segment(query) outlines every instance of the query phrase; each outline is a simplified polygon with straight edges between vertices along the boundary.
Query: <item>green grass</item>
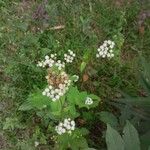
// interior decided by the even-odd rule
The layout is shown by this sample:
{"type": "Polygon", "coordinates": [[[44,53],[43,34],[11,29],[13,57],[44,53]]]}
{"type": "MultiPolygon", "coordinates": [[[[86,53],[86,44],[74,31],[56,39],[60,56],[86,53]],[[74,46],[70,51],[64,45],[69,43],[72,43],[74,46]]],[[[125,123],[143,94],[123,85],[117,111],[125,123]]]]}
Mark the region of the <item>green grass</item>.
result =
{"type": "MultiPolygon", "coordinates": [[[[41,18],[39,21],[33,20],[32,15],[34,10],[41,1],[31,3],[29,2],[23,4],[16,0],[12,2],[2,0],[0,3],[1,18],[0,19],[0,89],[1,87],[0,94],[1,127],[2,129],[5,122],[5,118],[17,118],[23,129],[18,129],[17,124],[13,123],[16,128],[13,132],[10,129],[6,130],[2,130],[2,137],[4,139],[3,149],[19,149],[19,147],[25,147],[28,143],[27,139],[29,138],[33,139],[29,143],[33,145],[32,141],[37,138],[33,136],[33,132],[37,130],[35,126],[39,126],[39,130],[43,130],[38,134],[43,134],[43,139],[46,139],[45,145],[43,149],[48,149],[50,143],[48,138],[50,135],[44,128],[44,123],[41,122],[37,123],[34,119],[36,118],[34,112],[26,113],[25,114],[18,111],[18,107],[24,102],[29,94],[37,88],[43,88],[45,84],[44,79],[45,72],[36,67],[36,63],[46,55],[55,52],[62,58],[63,54],[69,49],[73,50],[77,55],[75,62],[67,68],[68,72],[80,75],[80,80],[78,84],[79,88],[84,89],[101,97],[103,103],[97,111],[106,110],[111,109],[105,104],[105,100],[117,98],[121,90],[132,95],[137,95],[140,90],[138,79],[139,61],[139,54],[142,54],[149,59],[150,33],[149,19],[147,18],[144,22],[144,34],[139,33],[138,21],[138,17],[137,17],[142,10],[148,8],[144,2],[142,5],[138,2],[133,0],[128,2],[112,1],[91,0],[65,1],[54,0],[49,2],[46,8],[49,16],[48,22],[41,18]],[[112,39],[116,35],[122,34],[124,38],[124,43],[120,52],[120,59],[114,61],[112,60],[109,62],[105,60],[95,60],[95,54],[98,47],[105,39],[112,39]],[[80,73],[80,64],[84,61],[84,57],[87,53],[90,55],[84,72],[80,73]],[[50,28],[58,25],[64,25],[65,29],[53,30],[50,28]],[[88,75],[88,81],[83,82],[82,78],[84,74],[88,75]],[[39,31],[35,31],[38,27],[39,31]],[[27,132],[27,135],[23,135],[27,132]]],[[[105,145],[100,133],[99,139],[99,143],[95,143],[90,138],[92,145],[98,148],[103,148],[105,145]]]]}

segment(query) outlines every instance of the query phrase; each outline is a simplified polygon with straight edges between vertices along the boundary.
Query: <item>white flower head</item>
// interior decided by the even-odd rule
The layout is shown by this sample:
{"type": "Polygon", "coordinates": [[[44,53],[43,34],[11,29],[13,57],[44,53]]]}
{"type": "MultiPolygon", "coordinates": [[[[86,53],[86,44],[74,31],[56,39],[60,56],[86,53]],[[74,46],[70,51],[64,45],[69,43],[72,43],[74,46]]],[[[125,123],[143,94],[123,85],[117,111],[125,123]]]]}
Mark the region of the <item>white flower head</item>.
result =
{"type": "MultiPolygon", "coordinates": [[[[71,80],[69,79],[69,75],[66,74],[66,72],[62,71],[57,73],[54,72],[47,75],[46,78],[49,85],[45,89],[45,90],[41,93],[45,96],[49,97],[52,101],[56,101],[60,99],[62,95],[63,96],[66,93],[69,88],[70,84],[71,84],[71,80]],[[57,80],[58,82],[55,81],[57,80]]],[[[60,61],[57,62],[60,63],[60,61]]]]}
{"type": "Polygon", "coordinates": [[[113,41],[109,40],[105,40],[101,46],[97,49],[97,53],[96,56],[98,58],[102,57],[100,58],[107,58],[105,57],[110,58],[114,57],[114,51],[113,51],[115,44],[113,41]]]}
{"type": "Polygon", "coordinates": [[[93,104],[93,100],[89,97],[87,97],[85,101],[85,104],[88,105],[92,105],[93,104]]]}
{"type": "Polygon", "coordinates": [[[64,120],[64,121],[59,123],[58,126],[55,127],[55,131],[60,135],[65,134],[63,133],[67,133],[71,134],[74,129],[75,131],[75,121],[70,119],[71,118],[67,118],[65,119],[64,120]]]}
{"type": "Polygon", "coordinates": [[[37,141],[34,142],[35,147],[37,147],[39,144],[39,142],[37,141]]]}
{"type": "Polygon", "coordinates": [[[78,75],[74,75],[72,76],[74,80],[74,82],[77,82],[79,80],[79,76],[78,75]]]}
{"type": "Polygon", "coordinates": [[[47,54],[45,57],[46,60],[49,60],[49,56],[47,54]]]}
{"type": "Polygon", "coordinates": [[[72,63],[74,59],[75,55],[76,56],[74,52],[70,50],[67,51],[69,52],[64,54],[64,59],[66,62],[67,63],[72,63]]]}
{"type": "Polygon", "coordinates": [[[43,90],[42,95],[46,95],[46,92],[44,91],[43,90]]]}
{"type": "Polygon", "coordinates": [[[61,60],[56,60],[56,56],[58,55],[55,54],[51,54],[50,56],[46,55],[45,58],[45,60],[43,61],[39,61],[37,65],[39,67],[46,67],[53,68],[51,67],[55,66],[59,69],[57,70],[63,70],[61,69],[65,68],[65,63],[60,61],[61,60]]]}

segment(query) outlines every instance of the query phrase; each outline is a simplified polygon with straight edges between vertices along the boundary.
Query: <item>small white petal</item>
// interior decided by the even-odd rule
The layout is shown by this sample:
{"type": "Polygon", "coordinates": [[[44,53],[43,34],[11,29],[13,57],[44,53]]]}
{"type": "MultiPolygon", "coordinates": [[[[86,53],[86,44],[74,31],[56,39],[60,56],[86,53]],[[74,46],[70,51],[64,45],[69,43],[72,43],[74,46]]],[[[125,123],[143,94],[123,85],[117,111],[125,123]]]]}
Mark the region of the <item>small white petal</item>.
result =
{"type": "Polygon", "coordinates": [[[45,90],[44,92],[43,90],[42,95],[44,95],[45,97],[46,93],[45,90]]]}
{"type": "Polygon", "coordinates": [[[107,56],[103,54],[102,57],[105,58],[107,56]]]}
{"type": "Polygon", "coordinates": [[[49,58],[48,54],[47,56],[46,54],[45,59],[48,60],[49,58]]]}
{"type": "Polygon", "coordinates": [[[114,54],[111,54],[111,57],[114,57],[114,54]]]}
{"type": "Polygon", "coordinates": [[[75,129],[74,125],[72,128],[71,126],[71,130],[74,130],[75,129]]]}
{"type": "Polygon", "coordinates": [[[96,54],[96,57],[99,58],[100,57],[99,54],[96,54]]]}
{"type": "Polygon", "coordinates": [[[39,142],[35,141],[34,144],[36,148],[39,144],[39,142]]]}
{"type": "Polygon", "coordinates": [[[46,87],[45,92],[49,92],[49,89],[47,88],[46,87]]]}
{"type": "Polygon", "coordinates": [[[58,99],[61,97],[58,95],[56,95],[55,98],[58,99]]]}
{"type": "Polygon", "coordinates": [[[65,133],[67,131],[64,129],[62,129],[62,133],[65,133]]]}
{"type": "Polygon", "coordinates": [[[109,40],[106,42],[110,45],[112,42],[109,40]]]}
{"type": "Polygon", "coordinates": [[[53,54],[51,54],[51,58],[54,58],[56,56],[53,54]]]}
{"type": "Polygon", "coordinates": [[[50,84],[49,87],[50,91],[52,88],[52,86],[50,84]]]}
{"type": "Polygon", "coordinates": [[[71,126],[69,124],[66,128],[69,130],[70,128],[71,130],[71,126]]]}
{"type": "Polygon", "coordinates": [[[114,51],[111,49],[108,51],[111,53],[114,51]]]}
{"type": "Polygon", "coordinates": [[[40,63],[42,62],[38,63],[38,66],[42,67],[42,63],[40,63]]]}
{"type": "Polygon", "coordinates": [[[56,98],[53,98],[52,101],[56,101],[56,98]]]}
{"type": "Polygon", "coordinates": [[[50,95],[50,93],[47,93],[48,98],[50,95]]]}
{"type": "Polygon", "coordinates": [[[107,47],[107,44],[105,43],[104,42],[103,47],[107,47]]]}

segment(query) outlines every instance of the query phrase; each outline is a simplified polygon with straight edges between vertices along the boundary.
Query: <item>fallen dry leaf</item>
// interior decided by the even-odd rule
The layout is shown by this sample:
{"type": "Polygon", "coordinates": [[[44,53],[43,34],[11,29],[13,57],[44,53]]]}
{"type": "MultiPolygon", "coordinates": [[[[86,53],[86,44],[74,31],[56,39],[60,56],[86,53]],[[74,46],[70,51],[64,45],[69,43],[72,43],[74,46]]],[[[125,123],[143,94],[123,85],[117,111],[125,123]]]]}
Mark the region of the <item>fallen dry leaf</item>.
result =
{"type": "Polygon", "coordinates": [[[145,29],[144,26],[140,26],[139,28],[139,32],[141,35],[145,35],[144,34],[145,29]]]}
{"type": "Polygon", "coordinates": [[[86,121],[83,119],[78,118],[78,120],[77,120],[80,126],[84,126],[82,125],[86,124],[86,121]]]}
{"type": "Polygon", "coordinates": [[[83,77],[83,82],[86,82],[89,78],[90,77],[86,74],[84,74],[83,77]]]}
{"type": "Polygon", "coordinates": [[[65,28],[65,26],[63,25],[58,25],[60,26],[55,26],[48,29],[50,30],[57,30],[65,28]]]}

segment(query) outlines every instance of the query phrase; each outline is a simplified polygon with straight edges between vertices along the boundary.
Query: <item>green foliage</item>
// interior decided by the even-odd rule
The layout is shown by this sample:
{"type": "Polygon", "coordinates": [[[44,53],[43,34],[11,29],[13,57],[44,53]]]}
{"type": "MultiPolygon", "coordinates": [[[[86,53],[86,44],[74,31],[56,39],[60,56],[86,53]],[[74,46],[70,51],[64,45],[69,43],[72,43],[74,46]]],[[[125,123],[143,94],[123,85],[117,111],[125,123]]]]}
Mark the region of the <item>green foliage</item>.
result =
{"type": "Polygon", "coordinates": [[[123,133],[123,138],[121,137],[119,133],[108,124],[107,123],[106,139],[107,146],[108,150],[131,150],[135,149],[140,150],[140,143],[137,131],[132,124],[128,121],[127,122],[124,128],[123,133]]]}
{"type": "Polygon", "coordinates": [[[146,149],[150,150],[148,149],[150,145],[149,142],[150,144],[150,131],[147,132],[143,135],[140,137],[141,145],[141,146],[143,150],[148,150],[146,149]]]}
{"type": "Polygon", "coordinates": [[[7,117],[4,123],[3,124],[3,130],[13,130],[17,128],[19,129],[20,128],[24,128],[24,127],[20,122],[18,118],[13,118],[7,117]]]}
{"type": "Polygon", "coordinates": [[[82,128],[80,129],[78,129],[74,131],[71,135],[67,134],[63,135],[64,136],[59,136],[58,139],[58,145],[55,147],[57,147],[61,150],[69,148],[68,147],[72,149],[72,150],[76,150],[81,149],[88,148],[88,145],[85,138],[82,136],[85,136],[88,132],[86,129],[82,128]]]}
{"type": "Polygon", "coordinates": [[[53,102],[47,97],[42,95],[42,91],[40,90],[37,91],[37,92],[30,94],[26,102],[23,103],[19,108],[19,110],[24,111],[30,110],[32,109],[36,109],[40,110],[44,109],[48,109],[50,114],[56,117],[63,116],[61,117],[65,117],[67,114],[68,118],[70,115],[72,118],[76,118],[79,115],[76,109],[76,105],[77,106],[80,108],[84,107],[88,109],[91,108],[96,107],[98,104],[100,100],[100,98],[93,94],[88,94],[85,92],[78,92],[80,91],[76,88],[78,87],[70,87],[70,88],[67,94],[60,99],[60,101],[53,102]],[[89,106],[85,104],[86,97],[88,97],[92,98],[94,102],[93,104],[89,106]],[[64,107],[62,106],[67,105],[64,107]]]}
{"type": "Polygon", "coordinates": [[[80,71],[82,74],[85,69],[91,58],[90,59],[91,52],[90,51],[86,51],[83,56],[82,62],[81,62],[80,67],[80,71]]]}
{"type": "Polygon", "coordinates": [[[100,100],[101,99],[97,96],[93,94],[89,94],[86,92],[78,92],[80,91],[76,88],[78,87],[71,87],[69,91],[68,90],[67,99],[68,100],[70,104],[75,105],[76,105],[80,108],[85,107],[85,108],[89,108],[96,107],[98,104],[100,100]],[[85,104],[86,97],[88,97],[92,98],[92,99],[94,102],[92,105],[88,106],[85,104]]]}
{"type": "Polygon", "coordinates": [[[124,142],[121,137],[119,133],[115,130],[108,124],[107,125],[106,137],[107,149],[110,150],[124,150],[124,142]]]}
{"type": "Polygon", "coordinates": [[[116,117],[111,113],[106,111],[100,111],[102,112],[98,113],[98,115],[101,121],[105,123],[105,124],[109,124],[113,127],[117,127],[118,125],[118,121],[116,117]]]}
{"type": "MultiPolygon", "coordinates": [[[[143,68],[142,74],[141,72],[140,75],[140,82],[143,87],[147,93],[146,93],[147,95],[143,97],[139,96],[140,97],[132,97],[128,95],[123,93],[124,97],[125,98],[119,99],[119,102],[111,103],[112,104],[116,107],[120,109],[121,115],[119,118],[121,124],[124,125],[126,120],[128,119],[129,120],[136,126],[141,133],[141,143],[142,149],[147,150],[147,149],[149,145],[148,143],[150,142],[148,139],[150,139],[150,135],[146,133],[149,133],[149,125],[150,121],[149,117],[150,117],[149,113],[150,107],[150,86],[149,79],[150,75],[149,68],[149,63],[148,63],[142,58],[141,60],[143,68]]],[[[133,149],[131,146],[133,145],[133,140],[130,147],[130,145],[129,144],[128,148],[133,149]]],[[[126,141],[128,138],[127,136],[126,141]]],[[[138,142],[138,139],[137,141],[134,142],[138,142]]],[[[136,134],[135,132],[134,135],[136,134]]],[[[130,136],[132,136],[131,134],[130,136]]]]}
{"type": "Polygon", "coordinates": [[[49,107],[51,102],[49,98],[42,95],[41,93],[43,92],[40,91],[38,91],[35,93],[30,94],[26,102],[23,103],[19,108],[19,110],[24,111],[30,110],[35,108],[38,109],[42,109],[47,107],[48,105],[49,107]]]}
{"type": "Polygon", "coordinates": [[[124,126],[123,134],[123,138],[125,145],[125,149],[128,150],[134,150],[132,149],[140,150],[140,143],[137,131],[132,124],[128,121],[127,122],[125,128],[124,126]]]}
{"type": "Polygon", "coordinates": [[[82,62],[80,66],[80,72],[84,72],[82,71],[84,70],[86,66],[86,62],[82,62]]]}
{"type": "Polygon", "coordinates": [[[82,148],[86,150],[92,150],[92,148],[87,148],[86,140],[88,139],[88,145],[100,149],[105,149],[105,143],[102,137],[105,127],[103,123],[108,123],[116,129],[122,127],[128,118],[140,132],[140,137],[142,150],[147,150],[150,142],[149,129],[149,88],[149,64],[143,64],[145,73],[142,76],[140,81],[145,90],[141,92],[144,97],[133,97],[125,95],[125,99],[115,101],[115,108],[110,106],[107,100],[119,97],[118,90],[122,90],[134,96],[142,89],[139,86],[136,74],[139,69],[137,58],[137,53],[141,53],[149,59],[150,54],[149,49],[150,42],[149,37],[150,33],[149,26],[149,20],[147,16],[142,24],[142,28],[138,26],[140,21],[139,16],[149,5],[146,1],[118,1],[112,0],[102,1],[96,0],[93,2],[90,0],[68,1],[50,0],[39,12],[38,8],[39,4],[43,5],[42,1],[18,1],[0,0],[0,10],[1,14],[0,21],[0,97],[0,115],[2,131],[6,137],[6,144],[1,140],[2,149],[13,149],[17,150],[22,149],[52,149],[57,137],[51,139],[55,133],[54,128],[51,127],[51,130],[47,131],[48,126],[55,126],[58,120],[68,117],[75,118],[77,123],[77,129],[83,126],[89,129],[93,128],[96,130],[90,130],[89,136],[81,137],[79,139],[75,138],[75,144],[70,144],[73,150],[73,145],[77,145],[76,149],[82,148]],[[52,103],[50,99],[41,95],[43,89],[45,85],[45,72],[35,66],[38,60],[52,53],[58,53],[60,60],[68,49],[72,49],[77,54],[77,58],[73,64],[67,66],[66,70],[71,74],[77,74],[81,77],[77,85],[79,87],[73,86],[71,88],[61,100],[61,102],[52,103]],[[111,39],[116,42],[115,52],[116,58],[109,62],[105,60],[96,60],[95,57],[96,48],[106,39],[111,39]],[[91,97],[95,103],[88,106],[84,104],[86,96],[91,97]],[[33,19],[33,13],[38,10],[38,19],[33,19]],[[35,147],[34,142],[38,139],[42,145],[35,147]],[[85,74],[88,76],[88,81],[83,81],[82,76],[85,74]],[[86,115],[82,116],[83,124],[79,120],[84,111],[86,115]],[[63,29],[52,29],[60,25],[63,29]],[[42,18],[46,14],[48,19],[42,18]],[[120,113],[116,110],[119,107],[120,113]],[[114,115],[109,112],[115,112],[114,115]],[[98,129],[100,123],[100,132],[98,129]],[[11,114],[15,114],[14,118],[11,114]],[[26,126],[23,125],[25,122],[26,126]]]}
{"type": "Polygon", "coordinates": [[[27,150],[25,149],[31,150],[35,150],[34,145],[33,147],[30,143],[29,145],[29,142],[23,141],[19,141],[16,146],[18,148],[16,149],[27,150]]]}
{"type": "MultiPolygon", "coordinates": [[[[40,90],[34,93],[30,94],[26,102],[23,103],[19,108],[19,110],[24,111],[28,111],[32,109],[36,111],[39,110],[42,112],[37,112],[37,115],[42,117],[43,115],[45,123],[47,121],[47,117],[54,123],[57,119],[60,120],[70,117],[74,119],[78,117],[80,115],[77,111],[79,109],[84,107],[88,109],[92,108],[97,106],[100,100],[99,97],[93,94],[87,94],[87,92],[80,92],[76,86],[75,88],[72,84],[72,86],[70,86],[68,92],[57,100],[58,101],[53,102],[49,97],[45,96],[42,95],[42,91],[40,90]],[[87,97],[91,98],[93,102],[92,105],[88,106],[85,102],[87,97]],[[45,110],[46,109],[47,114],[46,118],[43,114],[42,110],[45,110]],[[77,107],[79,108],[77,110],[76,106],[77,107]]],[[[58,135],[57,144],[55,147],[58,149],[64,149],[71,148],[72,150],[76,150],[85,148],[89,148],[86,140],[84,137],[88,132],[89,131],[83,128],[81,129],[74,129],[76,130],[72,132],[74,133],[65,133],[62,135],[58,135]]],[[[43,134],[39,131],[38,127],[34,136],[34,133],[32,138],[37,139],[36,136],[40,136],[40,139],[37,140],[40,141],[41,144],[46,144],[46,140],[44,134],[43,134]]],[[[72,75],[71,79],[72,81],[76,80],[72,75]]],[[[54,132],[54,129],[51,131],[54,132]]]]}
{"type": "Polygon", "coordinates": [[[124,43],[124,35],[122,33],[118,33],[118,34],[113,36],[113,39],[116,44],[114,52],[115,55],[117,60],[120,61],[120,56],[122,47],[124,43]]]}
{"type": "Polygon", "coordinates": [[[46,144],[47,142],[47,137],[43,134],[45,133],[42,133],[41,129],[37,126],[35,129],[35,131],[32,137],[32,141],[37,141],[41,144],[46,144]]]}

